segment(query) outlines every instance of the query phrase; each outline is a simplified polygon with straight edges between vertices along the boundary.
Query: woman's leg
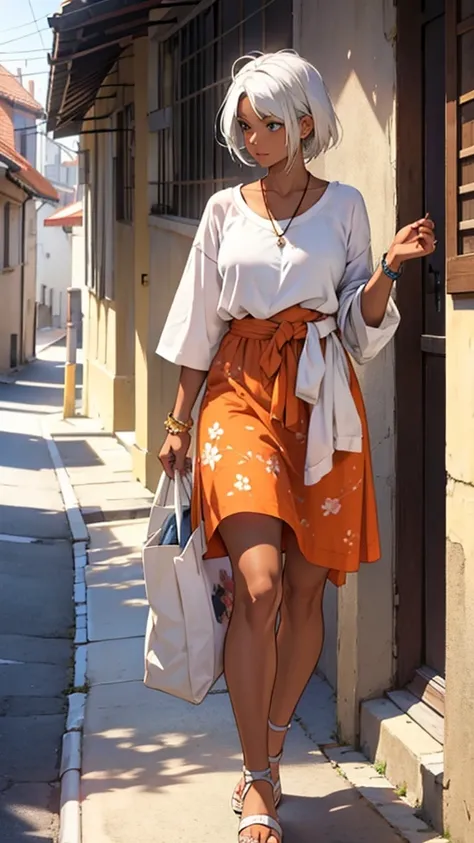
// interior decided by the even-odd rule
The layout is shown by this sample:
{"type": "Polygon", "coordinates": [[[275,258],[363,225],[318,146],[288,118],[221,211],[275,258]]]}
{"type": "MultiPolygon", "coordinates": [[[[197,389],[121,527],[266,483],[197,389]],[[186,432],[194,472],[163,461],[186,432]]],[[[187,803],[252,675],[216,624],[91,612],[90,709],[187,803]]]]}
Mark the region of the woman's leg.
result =
{"type": "MultiPolygon", "coordinates": [[[[281,521],[270,516],[247,513],[232,515],[222,522],[219,529],[232,563],[234,576],[234,604],[225,646],[225,675],[241,741],[245,765],[249,770],[262,771],[268,767],[268,745],[267,724],[276,669],[276,648],[275,625],[281,597],[281,521]]],[[[252,814],[268,814],[276,818],[272,786],[265,781],[253,785],[244,801],[243,818],[252,814]]],[[[245,830],[241,835],[262,843],[281,843],[272,831],[259,825],[245,830]]]]}
{"type": "MultiPolygon", "coordinates": [[[[323,645],[324,631],[322,600],[329,570],[307,562],[299,549],[295,535],[292,531],[288,536],[285,567],[283,579],[283,596],[277,640],[277,670],[270,710],[270,719],[274,724],[282,726],[289,723],[299,700],[318,662],[323,645]]],[[[269,753],[272,757],[281,751],[286,734],[269,730],[269,753]]],[[[272,765],[275,780],[278,774],[278,765],[272,765]]]]}

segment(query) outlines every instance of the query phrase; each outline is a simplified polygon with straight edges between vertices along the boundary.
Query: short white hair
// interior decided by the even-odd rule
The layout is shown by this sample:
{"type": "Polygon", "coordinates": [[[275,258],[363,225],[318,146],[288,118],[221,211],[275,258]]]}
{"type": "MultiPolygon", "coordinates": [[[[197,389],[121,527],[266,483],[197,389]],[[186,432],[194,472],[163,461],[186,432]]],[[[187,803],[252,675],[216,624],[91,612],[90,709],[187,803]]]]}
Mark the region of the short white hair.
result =
{"type": "Polygon", "coordinates": [[[242,98],[247,97],[258,116],[262,118],[272,116],[279,118],[285,125],[288,150],[289,168],[293,164],[301,144],[299,120],[305,115],[313,117],[314,130],[303,142],[303,155],[305,163],[309,163],[337,143],[339,136],[336,114],[323,80],[317,69],[293,51],[284,50],[274,53],[244,56],[234,63],[232,70],[232,82],[220,110],[219,127],[225,143],[232,157],[238,159],[245,164],[255,166],[255,162],[246,150],[243,134],[238,121],[238,107],[242,98]],[[238,70],[238,64],[246,60],[245,65],[238,70]]]}

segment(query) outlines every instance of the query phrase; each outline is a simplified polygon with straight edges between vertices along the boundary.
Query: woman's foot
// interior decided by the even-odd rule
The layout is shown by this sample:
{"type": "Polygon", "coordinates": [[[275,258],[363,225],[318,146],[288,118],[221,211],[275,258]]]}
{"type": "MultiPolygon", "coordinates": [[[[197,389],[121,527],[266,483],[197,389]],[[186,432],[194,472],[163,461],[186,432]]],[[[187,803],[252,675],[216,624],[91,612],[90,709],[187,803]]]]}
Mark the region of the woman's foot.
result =
{"type": "MultiPolygon", "coordinates": [[[[264,815],[278,821],[278,817],[274,803],[273,793],[273,789],[269,781],[255,781],[249,788],[243,802],[242,822],[248,817],[258,815],[264,815]]],[[[239,833],[239,843],[281,843],[281,838],[277,831],[260,824],[256,824],[248,827],[239,833]]]]}
{"type": "MultiPolygon", "coordinates": [[[[278,807],[282,797],[281,783],[280,778],[280,763],[283,752],[283,746],[286,734],[291,725],[283,727],[277,727],[269,721],[269,732],[268,736],[269,752],[269,764],[271,771],[274,788],[274,796],[275,806],[278,807]]],[[[245,778],[242,776],[236,786],[232,796],[232,807],[235,813],[241,814],[242,808],[242,795],[245,785],[245,778]]]]}

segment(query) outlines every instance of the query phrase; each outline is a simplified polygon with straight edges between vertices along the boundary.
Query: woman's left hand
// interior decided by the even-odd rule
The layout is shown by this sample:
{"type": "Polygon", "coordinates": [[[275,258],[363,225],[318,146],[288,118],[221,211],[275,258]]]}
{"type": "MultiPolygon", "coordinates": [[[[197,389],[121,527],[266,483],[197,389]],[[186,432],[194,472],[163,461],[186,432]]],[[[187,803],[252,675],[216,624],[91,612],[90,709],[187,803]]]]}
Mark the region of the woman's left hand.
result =
{"type": "Polygon", "coordinates": [[[400,229],[397,233],[389,250],[386,262],[390,264],[390,258],[393,258],[399,262],[416,258],[421,258],[433,253],[436,247],[435,230],[435,226],[428,214],[425,217],[400,229]]]}

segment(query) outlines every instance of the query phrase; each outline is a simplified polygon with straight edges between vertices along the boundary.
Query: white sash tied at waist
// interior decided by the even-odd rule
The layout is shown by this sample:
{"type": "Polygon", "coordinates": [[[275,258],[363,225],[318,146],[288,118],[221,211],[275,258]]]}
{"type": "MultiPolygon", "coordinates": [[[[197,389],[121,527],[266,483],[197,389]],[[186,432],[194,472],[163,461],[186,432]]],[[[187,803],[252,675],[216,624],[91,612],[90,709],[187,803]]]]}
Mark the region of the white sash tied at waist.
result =
{"type": "Polygon", "coordinates": [[[309,419],[304,485],[313,485],[332,470],[334,450],[354,452],[362,452],[362,424],[350,388],[350,376],[348,364],[342,344],[336,333],[337,324],[334,317],[329,316],[325,320],[307,323],[307,335],[299,361],[295,393],[299,398],[313,405],[309,419]],[[320,341],[326,337],[325,355],[323,355],[320,341]]]}

